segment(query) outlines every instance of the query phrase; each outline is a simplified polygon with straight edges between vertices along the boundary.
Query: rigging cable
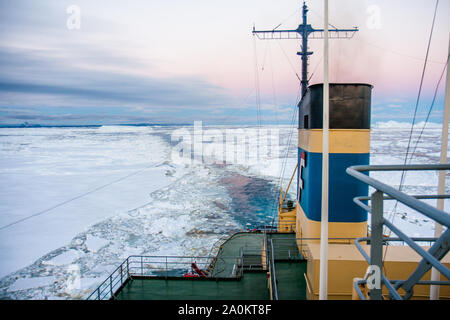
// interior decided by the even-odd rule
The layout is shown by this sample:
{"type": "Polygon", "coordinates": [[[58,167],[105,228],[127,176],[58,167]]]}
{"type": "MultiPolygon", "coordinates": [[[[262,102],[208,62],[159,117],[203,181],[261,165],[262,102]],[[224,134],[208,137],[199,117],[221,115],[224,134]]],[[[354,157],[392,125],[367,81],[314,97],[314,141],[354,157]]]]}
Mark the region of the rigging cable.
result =
{"type": "MultiPolygon", "coordinates": [[[[371,46],[383,51],[384,52],[389,52],[393,54],[405,57],[416,60],[423,61],[423,58],[418,57],[409,55],[404,53],[398,52],[389,48],[384,47],[377,44],[366,41],[362,38],[358,38],[358,42],[359,41],[366,45],[371,46]]],[[[437,61],[429,59],[428,62],[431,63],[441,64],[445,64],[445,62],[439,61],[437,61]]],[[[309,10],[319,17],[323,21],[323,17],[318,13],[311,8],[309,8],[309,10]]],[[[328,23],[332,28],[337,29],[339,29],[338,28],[330,23],[328,23]]]]}
{"type": "Polygon", "coordinates": [[[261,125],[261,119],[260,100],[260,95],[259,78],[258,61],[257,57],[256,40],[255,36],[253,36],[254,48],[255,69],[255,90],[256,90],[255,94],[257,117],[257,126],[260,127],[261,125]]]}
{"type": "Polygon", "coordinates": [[[438,90],[444,74],[446,69],[448,66],[448,60],[447,58],[447,62],[444,67],[441,74],[439,79],[436,85],[433,97],[432,102],[428,111],[425,121],[418,138],[417,137],[416,143],[410,157],[409,162],[411,162],[412,158],[414,155],[419,142],[420,142],[422,136],[426,126],[429,120],[437,95],[438,90]]]}
{"type": "Polygon", "coordinates": [[[289,64],[294,73],[299,81],[301,82],[301,81],[300,77],[295,69],[295,68],[292,63],[285,51],[280,42],[281,41],[276,40],[289,64]]]}
{"type": "MultiPolygon", "coordinates": [[[[290,130],[287,145],[287,149],[285,155],[283,159],[282,167],[280,169],[280,175],[278,179],[278,185],[281,191],[282,186],[282,182],[284,177],[285,170],[287,165],[287,160],[289,155],[293,133],[294,132],[293,127],[294,127],[296,118],[301,88],[300,84],[299,83],[299,88],[297,91],[297,95],[295,100],[294,109],[289,127],[290,130]]],[[[275,204],[278,208],[279,201],[282,200],[278,197],[281,195],[277,192],[277,198],[273,201],[271,210],[272,214],[274,211],[275,204]]],[[[272,219],[271,227],[273,228],[274,226],[276,214],[273,214],[272,219]]]]}
{"type": "Polygon", "coordinates": [[[273,102],[275,109],[275,116],[277,126],[279,123],[278,117],[279,115],[279,106],[277,102],[277,97],[275,84],[274,75],[274,67],[272,51],[270,47],[269,48],[269,57],[271,73],[272,85],[273,102]]]}
{"type": "Polygon", "coordinates": [[[308,83],[309,83],[313,76],[314,76],[315,72],[320,64],[321,64],[323,57],[323,52],[321,56],[321,57],[314,68],[312,72],[310,78],[309,76],[308,83]]]}
{"type": "MultiPolygon", "coordinates": [[[[426,69],[428,58],[430,46],[434,28],[436,15],[438,6],[439,0],[436,0],[436,3],[430,32],[427,47],[421,78],[417,97],[416,101],[414,114],[411,126],[408,144],[405,156],[404,165],[406,165],[408,160],[409,150],[410,150],[415,121],[416,119],[418,107],[422,90],[424,77],[426,69]]],[[[396,215],[396,211],[398,206],[398,200],[396,200],[393,208],[390,214],[392,216],[388,219],[392,220],[390,221],[393,225],[396,215]]],[[[402,191],[406,173],[403,169],[398,190],[402,191]]],[[[393,231],[389,229],[388,238],[393,231]]],[[[384,262],[387,252],[386,250],[383,257],[384,262]]]]}
{"type": "MultiPolygon", "coordinates": [[[[297,107],[299,99],[300,93],[300,88],[301,80],[293,65],[279,41],[276,41],[280,47],[291,68],[299,81],[299,89],[296,96],[294,110],[290,124],[288,128],[291,128],[290,133],[288,139],[288,146],[285,157],[283,159],[283,163],[280,169],[280,175],[278,179],[278,184],[281,189],[281,186],[287,163],[287,159],[289,155],[290,150],[293,131],[292,129],[295,124],[295,121],[297,113],[297,107]]],[[[260,100],[259,81],[259,77],[257,73],[255,73],[256,90],[257,112],[258,117],[260,117],[260,100]]],[[[272,51],[269,51],[270,57],[272,77],[272,87],[274,103],[278,108],[274,83],[274,78],[272,58],[272,51]]],[[[256,47],[256,40],[254,37],[255,64],[255,68],[256,72],[258,71],[256,47]]],[[[269,47],[267,43],[264,56],[262,68],[261,70],[264,71],[264,67],[266,60],[266,56],[269,47]]],[[[279,203],[278,195],[272,204],[271,212],[273,213],[275,205],[279,203]]],[[[274,226],[276,214],[272,214],[272,219],[271,226],[274,226]]],[[[272,30],[274,30],[283,24],[284,22],[277,26],[272,30]]],[[[287,18],[289,19],[293,14],[292,14],[287,18]]],[[[277,121],[278,123],[278,116],[277,121]]]]}
{"type": "Polygon", "coordinates": [[[39,216],[73,201],[81,198],[100,190],[111,185],[124,180],[130,177],[138,174],[150,168],[159,166],[164,162],[158,162],[160,163],[153,164],[131,173],[127,175],[120,178],[98,187],[94,189],[84,193],[62,202],[51,207],[36,213],[27,216],[0,227],[0,231],[12,226],[30,219],[34,217],[39,216]]]}
{"type": "Polygon", "coordinates": [[[288,20],[296,14],[300,12],[300,9],[298,8],[286,18],[279,24],[271,30],[273,30],[273,31],[280,27],[282,25],[288,20]]]}
{"type": "MultiPolygon", "coordinates": [[[[410,147],[411,149],[411,144],[414,127],[417,115],[418,108],[422,90],[424,77],[426,69],[428,58],[431,41],[433,33],[434,26],[439,0],[436,0],[436,4],[433,19],[432,25],[429,37],[428,42],[425,59],[422,71],[419,89],[416,101],[414,113],[411,126],[406,153],[405,156],[404,165],[408,164],[407,163],[410,147]]],[[[406,171],[402,171],[402,174],[399,189],[401,191],[403,187],[404,180],[406,175],[406,171]]]]}
{"type": "MultiPolygon", "coordinates": [[[[400,56],[416,60],[423,61],[423,58],[421,58],[402,53],[388,48],[383,47],[379,45],[365,41],[364,39],[358,38],[359,41],[368,46],[371,46],[380,50],[400,56]]],[[[444,64],[446,63],[442,61],[437,61],[429,59],[427,63],[444,64]]]]}

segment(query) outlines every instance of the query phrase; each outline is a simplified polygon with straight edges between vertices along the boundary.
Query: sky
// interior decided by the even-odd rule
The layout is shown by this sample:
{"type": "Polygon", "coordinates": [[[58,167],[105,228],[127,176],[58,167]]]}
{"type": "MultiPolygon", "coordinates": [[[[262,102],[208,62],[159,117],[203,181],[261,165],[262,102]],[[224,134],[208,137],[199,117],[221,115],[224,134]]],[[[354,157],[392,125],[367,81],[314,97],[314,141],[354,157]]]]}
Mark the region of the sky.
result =
{"type": "MultiPolygon", "coordinates": [[[[302,1],[294,0],[158,0],[104,1],[0,0],[0,124],[29,124],[63,125],[146,123],[192,123],[197,120],[207,124],[257,124],[257,110],[260,106],[262,124],[290,124],[298,100],[299,84],[296,73],[300,75],[299,40],[258,40],[252,34],[252,28],[270,30],[279,25],[278,29],[295,29],[300,22],[302,1]]],[[[329,0],[329,23],[339,28],[359,27],[359,31],[350,39],[330,40],[330,82],[359,82],[372,84],[372,123],[391,120],[411,122],[416,104],[436,0],[329,0]]],[[[443,112],[446,62],[449,44],[450,18],[450,0],[440,0],[434,27],[417,114],[417,121],[424,120],[431,104],[440,75],[444,72],[429,121],[440,123],[443,112]]],[[[323,76],[323,40],[315,39],[309,41],[309,49],[314,52],[309,61],[310,84],[321,83],[323,76]]],[[[309,0],[309,21],[313,28],[323,28],[323,0],[309,0]]]]}

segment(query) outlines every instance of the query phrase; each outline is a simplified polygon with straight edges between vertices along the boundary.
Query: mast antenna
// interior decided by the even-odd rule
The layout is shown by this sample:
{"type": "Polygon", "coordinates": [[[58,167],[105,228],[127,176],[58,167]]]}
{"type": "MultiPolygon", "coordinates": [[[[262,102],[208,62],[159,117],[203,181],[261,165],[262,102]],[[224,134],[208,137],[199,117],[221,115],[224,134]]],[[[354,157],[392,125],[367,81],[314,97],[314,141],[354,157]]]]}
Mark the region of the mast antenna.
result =
{"type": "MultiPolygon", "coordinates": [[[[313,52],[308,51],[308,39],[324,39],[324,29],[318,29],[312,28],[310,24],[307,23],[307,16],[308,8],[304,0],[302,8],[302,22],[297,29],[280,30],[276,30],[279,26],[271,30],[256,30],[254,25],[252,33],[257,36],[259,40],[269,40],[292,39],[301,40],[301,51],[296,53],[301,56],[302,64],[301,86],[302,98],[306,92],[309,83],[308,76],[308,56],[312,54],[313,52]]],[[[357,31],[359,31],[357,26],[351,29],[339,29],[334,27],[328,30],[328,39],[337,39],[352,38],[357,31]]]]}

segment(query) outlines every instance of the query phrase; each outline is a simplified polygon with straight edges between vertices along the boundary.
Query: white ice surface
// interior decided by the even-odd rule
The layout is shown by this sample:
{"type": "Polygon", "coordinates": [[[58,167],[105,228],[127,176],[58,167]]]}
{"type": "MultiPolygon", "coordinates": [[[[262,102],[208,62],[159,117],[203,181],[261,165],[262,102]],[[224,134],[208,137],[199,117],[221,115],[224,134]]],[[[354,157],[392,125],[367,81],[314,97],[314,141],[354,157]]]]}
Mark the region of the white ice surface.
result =
{"type": "Polygon", "coordinates": [[[37,288],[41,287],[46,286],[55,282],[56,278],[55,276],[48,276],[46,277],[24,278],[20,278],[15,281],[8,289],[8,291],[16,291],[29,289],[33,288],[37,288]]]}
{"type": "Polygon", "coordinates": [[[85,242],[87,249],[92,252],[96,252],[107,245],[109,242],[110,241],[100,238],[91,235],[87,235],[87,238],[85,242]]]}
{"type": "MultiPolygon", "coordinates": [[[[407,122],[400,122],[392,120],[391,121],[381,122],[377,122],[371,126],[373,127],[371,128],[393,129],[410,129],[411,127],[411,123],[407,122]]],[[[427,122],[425,128],[441,128],[442,126],[441,124],[437,123],[427,122]]],[[[419,122],[414,125],[414,129],[421,129],[424,127],[425,123],[426,122],[423,121],[419,122]]]]}
{"type": "Polygon", "coordinates": [[[79,257],[79,253],[77,251],[73,250],[69,250],[64,252],[49,260],[44,260],[42,263],[45,265],[51,265],[55,266],[66,265],[71,263],[79,257]]]}
{"type": "MultiPolygon", "coordinates": [[[[81,287],[67,295],[72,298],[82,297],[97,285],[129,255],[207,255],[210,247],[220,236],[239,227],[215,202],[227,207],[231,200],[219,182],[221,172],[211,164],[194,163],[189,165],[171,163],[171,146],[160,134],[170,135],[172,128],[126,127],[119,126],[95,128],[48,128],[0,129],[0,279],[8,274],[18,274],[20,278],[12,282],[5,277],[9,292],[29,289],[28,295],[13,297],[61,298],[59,293],[67,291],[68,269],[74,261],[81,267],[81,287]],[[44,256],[41,266],[45,267],[41,277],[29,278],[30,272],[43,269],[38,264],[30,269],[21,269],[34,263],[44,256]]],[[[261,159],[252,158],[243,164],[232,164],[226,169],[246,175],[264,178],[278,185],[280,174],[284,177],[282,186],[286,187],[297,160],[297,133],[287,126],[280,126],[280,140],[269,157],[261,159]],[[291,137],[291,146],[286,145],[291,137]]],[[[407,125],[390,122],[373,127],[371,139],[371,164],[403,164],[409,129],[407,125]]],[[[412,163],[437,163],[439,158],[440,127],[432,125],[426,130],[412,163]]],[[[395,223],[410,235],[430,236],[433,231],[432,223],[399,205],[399,214],[393,217],[395,223]]],[[[406,175],[405,188],[410,193],[436,193],[437,175],[433,172],[411,172],[406,175]]],[[[400,174],[370,173],[374,177],[394,186],[400,182],[400,174]]],[[[232,150],[228,150],[224,157],[239,156],[232,150]]],[[[386,212],[390,211],[394,203],[386,202],[386,212]]],[[[296,190],[293,186],[290,193],[295,197],[296,190]]]]}
{"type": "Polygon", "coordinates": [[[167,185],[173,180],[166,175],[167,167],[160,164],[165,158],[165,149],[167,145],[159,138],[148,134],[143,128],[139,128],[132,134],[122,128],[104,130],[81,128],[61,129],[56,128],[30,129],[0,129],[0,278],[33,262],[45,254],[68,243],[77,234],[89,226],[121,212],[131,210],[147,203],[151,192],[167,185]]]}

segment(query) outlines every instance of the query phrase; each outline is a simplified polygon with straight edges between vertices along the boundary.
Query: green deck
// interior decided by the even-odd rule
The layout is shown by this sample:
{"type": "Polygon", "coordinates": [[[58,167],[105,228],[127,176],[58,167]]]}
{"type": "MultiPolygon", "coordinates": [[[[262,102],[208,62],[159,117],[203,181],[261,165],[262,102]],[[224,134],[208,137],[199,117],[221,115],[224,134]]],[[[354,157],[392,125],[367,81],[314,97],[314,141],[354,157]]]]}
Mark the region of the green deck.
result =
{"type": "Polygon", "coordinates": [[[272,239],[274,248],[275,255],[274,256],[275,260],[289,260],[302,259],[297,246],[295,239],[295,233],[275,233],[273,234],[268,234],[268,239],[272,239]]]}
{"type": "Polygon", "coordinates": [[[269,292],[267,288],[267,276],[265,272],[248,272],[239,280],[221,280],[217,281],[213,279],[204,280],[202,279],[189,279],[183,278],[166,280],[164,279],[150,279],[140,280],[142,279],[131,280],[118,295],[116,299],[123,300],[221,300],[265,300],[269,299],[269,292]]]}
{"type": "Polygon", "coordinates": [[[281,262],[275,262],[275,267],[277,280],[278,292],[278,296],[280,300],[306,300],[306,284],[305,279],[303,274],[306,273],[306,262],[302,261],[290,262],[283,261],[281,262]]]}
{"type": "MultiPolygon", "coordinates": [[[[244,250],[244,252],[249,253],[253,255],[260,255],[263,245],[264,235],[260,233],[250,233],[245,232],[241,233],[237,233],[231,236],[227,241],[223,243],[217,255],[217,260],[212,275],[214,277],[220,277],[229,275],[232,271],[234,264],[233,258],[231,261],[229,257],[236,257],[240,255],[240,250],[244,250]]],[[[261,266],[261,257],[259,261],[252,259],[255,263],[259,263],[261,266]]]]}
{"type": "MultiPolygon", "coordinates": [[[[133,277],[116,293],[115,298],[121,300],[252,300],[268,300],[270,296],[268,287],[269,279],[263,265],[261,255],[264,245],[264,233],[236,233],[223,243],[218,253],[216,262],[210,278],[180,278],[149,277],[145,278],[133,277]],[[236,278],[223,278],[231,275],[238,256],[243,251],[244,253],[244,270],[241,276],[236,278]]],[[[295,241],[295,234],[278,233],[267,235],[267,239],[273,239],[275,270],[277,280],[278,296],[280,300],[306,300],[306,285],[304,275],[306,271],[306,262],[299,253],[295,241]]]]}

